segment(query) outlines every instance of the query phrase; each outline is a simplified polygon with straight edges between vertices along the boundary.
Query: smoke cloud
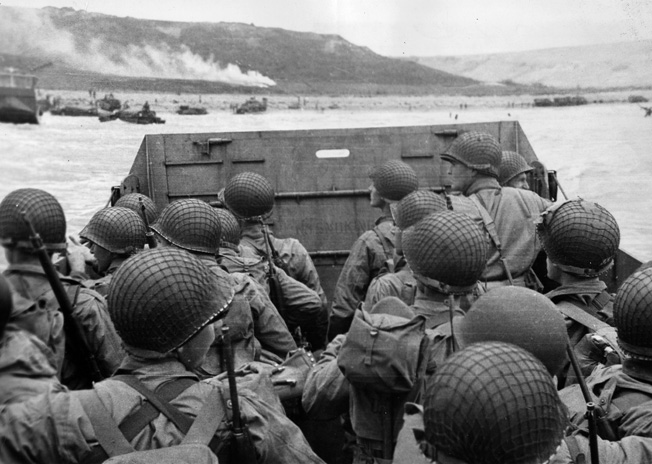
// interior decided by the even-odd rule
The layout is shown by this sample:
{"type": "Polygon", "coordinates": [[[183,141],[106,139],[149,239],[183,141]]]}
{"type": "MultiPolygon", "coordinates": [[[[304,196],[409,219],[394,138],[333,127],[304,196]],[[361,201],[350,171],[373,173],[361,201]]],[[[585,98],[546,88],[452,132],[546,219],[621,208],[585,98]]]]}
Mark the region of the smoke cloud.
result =
{"type": "Polygon", "coordinates": [[[267,87],[276,85],[273,80],[256,71],[243,72],[238,65],[229,63],[223,66],[212,55],[205,59],[194,53],[185,45],[181,45],[180,49],[174,51],[168,44],[148,45],[130,45],[125,48],[101,39],[94,39],[85,45],[83,50],[76,45],[75,37],[69,32],[56,27],[49,17],[47,11],[19,8],[0,7],[0,52],[17,55],[45,57],[52,61],[60,61],[81,70],[133,77],[185,79],[214,81],[236,85],[267,87]]]}

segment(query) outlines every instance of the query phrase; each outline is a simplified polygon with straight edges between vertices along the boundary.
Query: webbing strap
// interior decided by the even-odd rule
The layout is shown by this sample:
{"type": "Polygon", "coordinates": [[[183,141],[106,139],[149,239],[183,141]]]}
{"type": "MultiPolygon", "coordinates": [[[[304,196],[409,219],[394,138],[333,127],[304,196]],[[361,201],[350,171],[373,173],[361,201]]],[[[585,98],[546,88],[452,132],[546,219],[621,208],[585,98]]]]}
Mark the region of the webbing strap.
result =
{"type": "Polygon", "coordinates": [[[575,321],[589,329],[591,332],[595,332],[600,329],[611,327],[610,325],[602,321],[588,312],[584,309],[570,302],[562,301],[556,304],[562,314],[567,317],[575,321]]]}
{"type": "Polygon", "coordinates": [[[80,401],[84,410],[89,418],[92,426],[94,430],[96,439],[108,457],[116,456],[129,453],[135,451],[133,447],[122,434],[117,425],[101,401],[96,391],[92,389],[78,392],[80,395],[80,401]]]}
{"type": "Polygon", "coordinates": [[[193,420],[173,406],[168,403],[161,400],[155,393],[150,390],[138,379],[134,376],[130,375],[118,375],[111,378],[113,380],[121,381],[137,391],[143,396],[156,408],[170,420],[175,424],[175,426],[185,434],[191,427],[193,420]]]}
{"type": "Polygon", "coordinates": [[[204,405],[183,440],[181,444],[189,444],[193,443],[200,444],[207,444],[211,442],[219,426],[227,416],[227,412],[224,406],[224,401],[220,387],[214,387],[204,403],[204,405]]]}
{"type": "Polygon", "coordinates": [[[380,233],[377,224],[372,230],[378,238],[380,242],[387,260],[393,259],[393,248],[394,248],[392,244],[387,237],[380,233]]]}
{"type": "Polygon", "coordinates": [[[595,307],[598,311],[602,309],[610,302],[612,297],[610,293],[606,290],[604,290],[594,298],[591,304],[595,307]]]}
{"type": "MultiPolygon", "coordinates": [[[[141,407],[133,412],[120,422],[119,429],[128,441],[132,441],[150,422],[158,417],[161,413],[150,401],[146,401],[141,407]]],[[[163,383],[156,388],[154,392],[163,402],[168,403],[179,396],[185,390],[196,383],[195,379],[187,378],[179,378],[163,383]]]]}

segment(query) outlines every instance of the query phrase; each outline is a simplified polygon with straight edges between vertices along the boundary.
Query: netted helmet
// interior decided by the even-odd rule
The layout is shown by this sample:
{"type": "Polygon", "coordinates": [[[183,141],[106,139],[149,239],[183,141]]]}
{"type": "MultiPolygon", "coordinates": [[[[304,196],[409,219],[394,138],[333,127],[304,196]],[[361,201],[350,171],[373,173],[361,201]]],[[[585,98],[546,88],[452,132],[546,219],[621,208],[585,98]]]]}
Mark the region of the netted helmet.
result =
{"type": "Polygon", "coordinates": [[[151,226],[152,230],[174,245],[189,251],[210,254],[216,254],[220,246],[221,232],[220,220],[216,211],[206,202],[196,199],[182,199],[173,202],[166,206],[161,213],[156,223],[151,226]]]}
{"type": "Polygon", "coordinates": [[[142,207],[143,205],[145,209],[145,216],[148,224],[152,224],[158,219],[158,209],[152,200],[148,197],[142,194],[136,193],[131,193],[120,197],[116,202],[114,206],[116,206],[128,208],[138,213],[142,217],[143,214],[142,207]]]}
{"type": "Polygon", "coordinates": [[[416,173],[410,166],[403,162],[398,160],[390,160],[382,165],[374,168],[369,176],[380,196],[387,200],[394,201],[399,201],[408,194],[415,191],[418,187],[418,179],[416,173]]]}
{"type": "Polygon", "coordinates": [[[398,228],[403,230],[415,224],[430,214],[447,209],[447,204],[443,196],[427,190],[417,190],[407,195],[401,199],[393,210],[395,224],[398,228]]]}
{"type": "Polygon", "coordinates": [[[463,287],[475,284],[480,277],[485,267],[487,258],[487,244],[482,230],[470,217],[464,214],[452,211],[442,211],[428,216],[403,233],[402,241],[403,249],[406,259],[412,270],[416,273],[443,283],[447,285],[463,287]]]}
{"type": "Polygon", "coordinates": [[[562,404],[551,377],[542,364],[528,352],[514,345],[498,342],[477,343],[453,354],[438,368],[434,376],[428,381],[424,399],[424,414],[425,436],[429,448],[468,463],[505,464],[540,463],[547,460],[555,453],[563,438],[567,421],[562,404]]]}
{"type": "Polygon", "coordinates": [[[566,325],[563,317],[552,301],[538,292],[523,287],[508,286],[492,289],[475,301],[460,324],[458,332],[462,347],[479,342],[498,341],[517,345],[531,353],[545,365],[551,375],[557,375],[566,362],[566,346],[568,342],[566,325]]]}
{"type": "Polygon", "coordinates": [[[229,210],[237,217],[241,219],[251,219],[267,215],[272,211],[274,204],[274,189],[268,180],[264,177],[258,174],[251,172],[244,172],[231,178],[225,188],[224,193],[224,201],[229,210]]]}
{"type": "Polygon", "coordinates": [[[91,219],[84,229],[79,233],[80,237],[88,240],[100,246],[113,253],[120,254],[132,254],[139,250],[143,249],[146,243],[146,237],[147,229],[140,215],[131,209],[116,206],[103,209],[97,212],[91,219]]]}
{"type": "Polygon", "coordinates": [[[29,250],[34,249],[30,240],[30,231],[23,217],[23,211],[42,239],[46,248],[52,251],[62,250],[66,248],[66,220],[62,207],[56,198],[43,190],[31,188],[25,188],[13,191],[4,198],[0,204],[0,240],[3,246],[23,248],[29,250]]]}
{"type": "Polygon", "coordinates": [[[614,322],[617,329],[618,341],[622,348],[630,354],[648,359],[652,359],[652,313],[652,268],[647,268],[629,276],[622,284],[615,296],[613,308],[614,322]]]}
{"type": "Polygon", "coordinates": [[[124,342],[133,347],[167,353],[181,346],[204,327],[218,318],[224,316],[235,294],[230,284],[216,275],[198,258],[183,250],[167,247],[154,249],[136,254],[124,262],[116,272],[110,282],[107,299],[109,312],[116,329],[124,342]]]}
{"type": "Polygon", "coordinates": [[[518,175],[532,171],[533,169],[527,162],[524,157],[517,153],[512,151],[503,151],[502,154],[498,180],[501,185],[505,185],[511,180],[518,175]]]}
{"type": "Polygon", "coordinates": [[[219,217],[222,232],[221,237],[221,246],[231,247],[232,248],[237,247],[240,242],[241,228],[237,219],[231,212],[224,208],[216,208],[215,210],[219,217]]]}
{"type": "Polygon", "coordinates": [[[618,250],[620,239],[620,233],[618,225],[614,217],[603,207],[595,203],[577,199],[554,205],[544,212],[537,226],[537,230],[548,258],[563,271],[579,276],[594,277],[607,270],[613,264],[613,260],[618,250]]]}
{"type": "Polygon", "coordinates": [[[453,162],[460,163],[487,176],[498,178],[502,154],[501,146],[495,138],[489,134],[473,131],[469,131],[462,134],[451,143],[445,152],[440,155],[442,160],[453,162]]]}
{"type": "Polygon", "coordinates": [[[1,339],[5,327],[7,323],[12,312],[13,307],[12,294],[11,288],[7,280],[4,275],[0,274],[0,337],[1,339]]]}

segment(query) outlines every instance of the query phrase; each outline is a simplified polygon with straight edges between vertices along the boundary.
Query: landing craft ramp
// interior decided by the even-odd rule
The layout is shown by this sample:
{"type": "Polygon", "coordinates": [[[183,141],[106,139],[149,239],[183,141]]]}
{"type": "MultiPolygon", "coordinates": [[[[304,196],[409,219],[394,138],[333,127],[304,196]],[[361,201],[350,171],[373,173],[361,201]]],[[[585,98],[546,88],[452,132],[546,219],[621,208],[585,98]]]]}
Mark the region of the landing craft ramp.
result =
{"type": "MultiPolygon", "coordinates": [[[[173,134],[148,135],[144,138],[128,176],[114,193],[114,201],[119,194],[139,192],[151,197],[160,210],[178,198],[198,198],[213,204],[218,203],[218,194],[232,176],[247,171],[258,173],[270,180],[276,192],[276,204],[269,223],[277,237],[294,237],[300,240],[312,255],[329,300],[349,249],[357,237],[373,226],[379,212],[369,206],[369,173],[372,167],[391,159],[400,159],[413,167],[419,178],[420,188],[443,189],[446,183],[446,173],[439,155],[461,132],[475,130],[489,133],[498,139],[504,150],[517,151],[530,163],[538,160],[519,123],[515,121],[399,127],[173,134]]],[[[612,271],[605,279],[614,291],[620,279],[630,274],[640,263],[622,251],[612,271]]],[[[550,197],[547,182],[532,182],[540,195],[550,197]]]]}

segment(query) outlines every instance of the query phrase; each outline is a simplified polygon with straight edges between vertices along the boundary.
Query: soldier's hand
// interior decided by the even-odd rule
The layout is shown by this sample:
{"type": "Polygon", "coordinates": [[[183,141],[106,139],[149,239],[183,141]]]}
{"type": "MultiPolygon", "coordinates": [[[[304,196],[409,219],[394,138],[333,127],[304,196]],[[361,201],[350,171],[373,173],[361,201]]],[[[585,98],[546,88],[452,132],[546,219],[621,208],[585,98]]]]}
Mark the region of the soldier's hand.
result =
{"type": "Polygon", "coordinates": [[[66,255],[71,271],[85,272],[87,263],[91,264],[95,263],[95,259],[89,248],[81,244],[74,236],[69,236],[69,242],[67,248],[66,255]]]}

